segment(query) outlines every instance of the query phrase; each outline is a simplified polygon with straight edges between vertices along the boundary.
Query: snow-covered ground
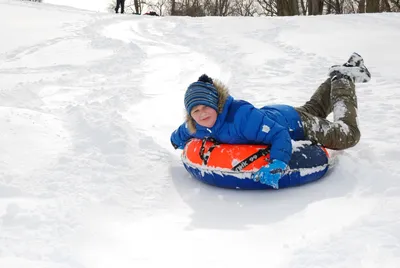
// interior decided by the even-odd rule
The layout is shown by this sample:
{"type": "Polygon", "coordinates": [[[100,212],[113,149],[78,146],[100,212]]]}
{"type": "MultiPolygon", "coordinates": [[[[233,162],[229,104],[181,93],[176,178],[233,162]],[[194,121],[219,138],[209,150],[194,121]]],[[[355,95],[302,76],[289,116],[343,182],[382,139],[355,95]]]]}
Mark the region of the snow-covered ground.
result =
{"type": "Polygon", "coordinates": [[[203,18],[128,16],[90,12],[60,6],[5,0],[0,0],[0,234],[0,268],[90,268],[207,267],[211,268],[242,267],[317,268],[374,267],[397,268],[400,264],[400,152],[398,145],[400,133],[400,78],[399,74],[400,14],[391,14],[274,18],[203,18]],[[179,151],[172,150],[169,139],[171,132],[184,120],[183,97],[186,86],[204,72],[230,85],[231,94],[260,106],[269,103],[302,105],[324,79],[330,65],[343,63],[354,50],[362,55],[373,76],[371,83],[358,85],[359,117],[363,137],[357,146],[342,153],[336,166],[324,179],[304,186],[276,191],[238,191],[215,188],[192,179],[181,164],[179,151]]]}
{"type": "MultiPolygon", "coordinates": [[[[113,0],[42,0],[43,3],[50,4],[73,7],[75,8],[87,10],[99,12],[107,12],[108,7],[113,4],[113,0]]],[[[126,0],[126,7],[128,4],[128,0],[126,0]]]]}

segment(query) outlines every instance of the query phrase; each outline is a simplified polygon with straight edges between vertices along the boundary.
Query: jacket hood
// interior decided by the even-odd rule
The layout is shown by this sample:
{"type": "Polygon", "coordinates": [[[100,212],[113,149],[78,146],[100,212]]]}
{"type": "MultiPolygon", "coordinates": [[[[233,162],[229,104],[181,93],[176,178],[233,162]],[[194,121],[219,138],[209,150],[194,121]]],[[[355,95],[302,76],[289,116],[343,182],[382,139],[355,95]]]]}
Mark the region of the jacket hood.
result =
{"type": "MultiPolygon", "coordinates": [[[[214,87],[217,89],[218,95],[218,115],[220,115],[223,111],[224,106],[229,96],[229,92],[227,86],[222,83],[221,81],[214,79],[213,82],[214,87]]],[[[193,134],[196,132],[196,124],[197,124],[190,114],[186,112],[186,119],[187,127],[190,133],[193,134]]]]}

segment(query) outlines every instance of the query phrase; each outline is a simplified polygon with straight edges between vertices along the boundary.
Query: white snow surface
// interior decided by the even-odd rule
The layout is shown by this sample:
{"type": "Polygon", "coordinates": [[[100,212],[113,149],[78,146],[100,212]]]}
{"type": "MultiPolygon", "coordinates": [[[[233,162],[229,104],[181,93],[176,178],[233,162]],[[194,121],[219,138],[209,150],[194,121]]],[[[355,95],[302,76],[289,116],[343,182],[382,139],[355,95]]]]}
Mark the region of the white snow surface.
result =
{"type": "Polygon", "coordinates": [[[6,0],[0,0],[0,166],[0,268],[80,268],[185,267],[200,268],[274,267],[285,268],[400,267],[400,150],[398,146],[400,131],[400,81],[399,72],[400,14],[382,14],[270,18],[206,18],[126,16],[86,11],[61,6],[6,0]],[[182,165],[179,152],[170,146],[170,135],[184,119],[183,96],[186,86],[205,73],[226,83],[235,98],[248,100],[257,106],[279,103],[302,105],[325,78],[330,65],[344,63],[354,50],[361,54],[372,75],[370,83],[357,85],[361,139],[358,145],[339,154],[337,163],[324,179],[303,186],[281,190],[253,191],[226,190],[203,184],[190,177],[182,165]]]}
{"type": "MultiPolygon", "coordinates": [[[[43,3],[50,4],[73,7],[75,8],[87,10],[99,12],[107,12],[108,7],[114,3],[116,3],[116,0],[42,0],[43,3]]],[[[124,5],[128,6],[129,2],[129,0],[125,0],[126,4],[124,5]]]]}

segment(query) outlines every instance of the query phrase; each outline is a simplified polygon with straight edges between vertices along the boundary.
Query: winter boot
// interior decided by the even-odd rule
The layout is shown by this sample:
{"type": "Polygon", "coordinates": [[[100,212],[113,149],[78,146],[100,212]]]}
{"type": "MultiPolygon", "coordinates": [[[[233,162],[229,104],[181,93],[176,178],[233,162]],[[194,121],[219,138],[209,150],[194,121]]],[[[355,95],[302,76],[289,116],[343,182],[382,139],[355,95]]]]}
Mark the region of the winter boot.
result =
{"type": "Polygon", "coordinates": [[[357,53],[353,53],[349,59],[345,64],[341,65],[336,65],[332,66],[329,70],[329,76],[333,79],[334,77],[336,78],[340,78],[334,76],[339,76],[351,79],[354,83],[365,83],[371,80],[371,75],[367,68],[365,67],[363,58],[358,54],[357,53]]]}

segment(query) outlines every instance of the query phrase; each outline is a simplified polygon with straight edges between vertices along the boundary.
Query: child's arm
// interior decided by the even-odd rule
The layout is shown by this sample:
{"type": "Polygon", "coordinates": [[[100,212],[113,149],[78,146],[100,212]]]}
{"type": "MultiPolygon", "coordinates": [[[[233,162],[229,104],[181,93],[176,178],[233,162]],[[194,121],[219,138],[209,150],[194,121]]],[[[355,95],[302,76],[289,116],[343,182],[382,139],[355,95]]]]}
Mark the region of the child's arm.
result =
{"type": "Polygon", "coordinates": [[[172,144],[175,149],[183,149],[188,140],[192,138],[192,135],[190,134],[186,123],[183,123],[182,125],[171,134],[171,136],[170,140],[172,144]]]}
{"type": "Polygon", "coordinates": [[[255,108],[251,109],[240,118],[240,124],[239,122],[241,134],[248,140],[257,144],[263,143],[271,145],[270,156],[271,160],[277,159],[282,161],[288,163],[291,157],[292,151],[292,147],[291,138],[289,132],[287,128],[282,126],[267,116],[262,112],[255,108]]]}

